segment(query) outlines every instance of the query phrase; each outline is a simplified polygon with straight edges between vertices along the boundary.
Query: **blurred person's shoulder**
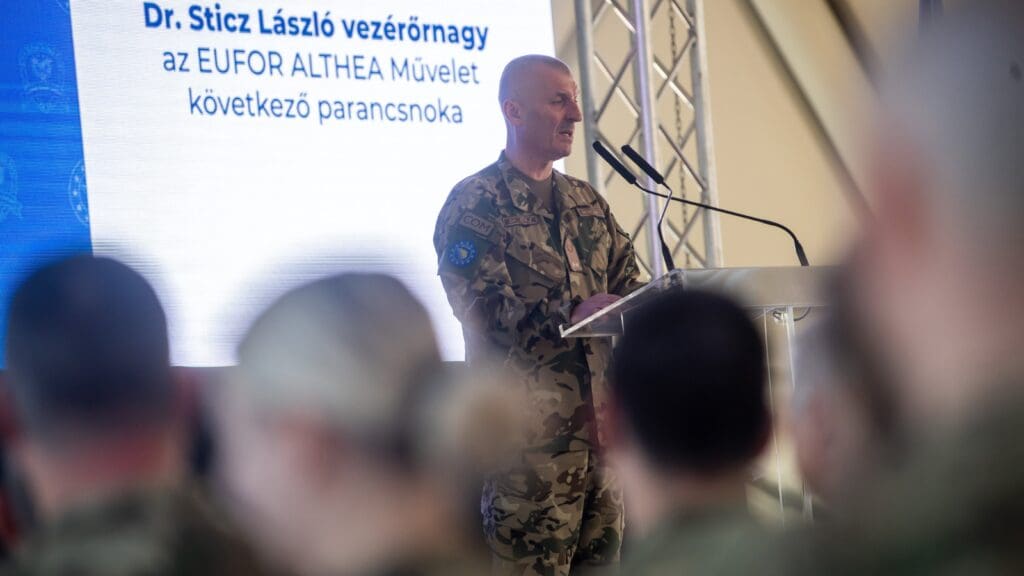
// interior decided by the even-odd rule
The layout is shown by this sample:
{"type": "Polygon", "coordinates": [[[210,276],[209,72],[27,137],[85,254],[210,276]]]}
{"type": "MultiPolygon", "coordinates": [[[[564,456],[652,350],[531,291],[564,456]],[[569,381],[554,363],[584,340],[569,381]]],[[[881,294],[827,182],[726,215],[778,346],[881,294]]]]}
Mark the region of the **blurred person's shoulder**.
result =
{"type": "Polygon", "coordinates": [[[484,554],[466,549],[423,555],[404,559],[377,571],[373,571],[362,576],[480,576],[490,574],[492,570],[490,558],[484,554]]]}
{"type": "Polygon", "coordinates": [[[762,567],[767,554],[780,544],[780,534],[772,527],[757,519],[743,505],[697,512],[678,512],[664,521],[649,534],[638,541],[624,556],[623,573],[639,575],[700,574],[733,575],[747,574],[749,569],[762,567]]]}
{"type": "Polygon", "coordinates": [[[172,523],[172,530],[177,534],[173,547],[177,557],[173,574],[195,574],[202,573],[230,575],[250,574],[256,576],[271,574],[257,556],[256,552],[234,524],[229,521],[227,516],[196,488],[177,493],[175,509],[178,521],[172,523]]]}
{"type": "MultiPolygon", "coordinates": [[[[864,530],[881,531],[881,537],[889,536],[899,547],[916,554],[905,561],[926,570],[968,565],[978,568],[972,573],[1024,573],[1024,549],[1020,535],[1024,520],[1024,425],[1024,382],[1023,378],[1011,392],[994,397],[985,406],[958,426],[923,443],[917,456],[889,482],[882,485],[883,492],[877,495],[874,504],[889,511],[880,524],[864,530]]],[[[871,543],[880,547],[879,537],[874,537],[871,543]]],[[[891,552],[902,562],[899,549],[891,552]]]]}
{"type": "Polygon", "coordinates": [[[918,444],[902,465],[880,476],[864,495],[859,506],[850,515],[818,530],[812,540],[790,543],[778,566],[788,574],[873,574],[884,575],[911,574],[1024,574],[1024,550],[1020,538],[1020,527],[1024,525],[1024,441],[1024,393],[1003,396],[963,424],[918,444]]]}
{"type": "Polygon", "coordinates": [[[29,537],[22,548],[16,552],[5,573],[30,575],[69,574],[83,575],[177,575],[206,573],[232,575],[265,573],[251,550],[199,495],[191,490],[158,490],[126,494],[93,502],[70,511],[29,537]]]}

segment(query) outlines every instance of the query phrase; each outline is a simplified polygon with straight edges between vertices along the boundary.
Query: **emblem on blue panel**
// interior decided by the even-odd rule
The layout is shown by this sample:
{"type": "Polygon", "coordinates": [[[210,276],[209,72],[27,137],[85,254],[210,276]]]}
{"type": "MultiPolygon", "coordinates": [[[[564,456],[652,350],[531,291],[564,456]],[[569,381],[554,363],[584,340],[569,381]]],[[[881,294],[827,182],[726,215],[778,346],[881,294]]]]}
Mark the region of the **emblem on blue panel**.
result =
{"type": "Polygon", "coordinates": [[[21,217],[22,207],[17,198],[18,186],[18,175],[14,161],[4,154],[0,154],[0,223],[4,222],[9,216],[14,216],[21,217]]]}
{"type": "Polygon", "coordinates": [[[65,69],[64,64],[57,51],[47,44],[30,44],[23,47],[19,53],[19,63],[23,86],[23,92],[26,102],[43,113],[65,112],[69,109],[65,95],[65,69]]]}
{"type": "Polygon", "coordinates": [[[468,240],[462,240],[453,244],[448,248],[447,257],[450,263],[457,267],[465,267],[471,264],[477,258],[477,250],[473,242],[468,240]]]}
{"type": "Polygon", "coordinates": [[[79,221],[84,225],[89,226],[89,214],[87,190],[86,177],[83,162],[79,161],[71,173],[68,186],[68,199],[73,212],[79,221]]]}

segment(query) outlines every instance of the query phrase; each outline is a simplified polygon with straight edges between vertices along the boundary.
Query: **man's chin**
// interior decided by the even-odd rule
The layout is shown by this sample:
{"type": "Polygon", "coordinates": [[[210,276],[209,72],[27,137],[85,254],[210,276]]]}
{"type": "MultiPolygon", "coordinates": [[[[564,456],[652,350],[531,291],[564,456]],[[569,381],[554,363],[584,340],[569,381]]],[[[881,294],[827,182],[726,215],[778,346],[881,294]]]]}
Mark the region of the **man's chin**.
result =
{"type": "Polygon", "coordinates": [[[567,157],[571,154],[571,146],[565,147],[560,146],[554,150],[551,155],[552,162],[563,159],[567,157]]]}

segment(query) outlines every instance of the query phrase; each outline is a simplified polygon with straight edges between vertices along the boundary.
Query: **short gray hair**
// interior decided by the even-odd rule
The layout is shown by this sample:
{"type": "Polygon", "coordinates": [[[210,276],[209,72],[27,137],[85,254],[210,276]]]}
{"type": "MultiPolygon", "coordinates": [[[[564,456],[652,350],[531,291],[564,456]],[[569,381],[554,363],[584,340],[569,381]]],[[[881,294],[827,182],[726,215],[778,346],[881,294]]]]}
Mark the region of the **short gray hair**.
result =
{"type": "Polygon", "coordinates": [[[555,68],[571,75],[571,71],[567,64],[557,58],[545,55],[531,54],[518,57],[510,61],[505,67],[502,73],[499,84],[499,102],[503,103],[512,97],[516,87],[521,83],[524,75],[535,66],[543,65],[555,68]]]}
{"type": "Polygon", "coordinates": [[[265,413],[298,411],[316,415],[338,427],[358,435],[386,435],[401,423],[406,402],[413,390],[440,371],[442,364],[432,325],[426,310],[401,282],[387,275],[372,273],[344,273],[307,284],[286,293],[257,318],[239,346],[239,361],[232,388],[246,396],[257,409],[265,413]]]}

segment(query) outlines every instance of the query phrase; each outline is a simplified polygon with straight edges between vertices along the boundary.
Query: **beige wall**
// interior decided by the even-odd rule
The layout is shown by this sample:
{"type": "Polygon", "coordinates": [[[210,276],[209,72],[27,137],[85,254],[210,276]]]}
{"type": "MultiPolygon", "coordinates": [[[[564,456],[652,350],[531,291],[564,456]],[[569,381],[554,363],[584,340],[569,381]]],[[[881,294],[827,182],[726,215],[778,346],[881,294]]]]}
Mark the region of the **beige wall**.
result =
{"type": "MultiPolygon", "coordinates": [[[[841,257],[856,229],[855,213],[842,177],[791,82],[784,73],[765,36],[756,25],[751,8],[757,9],[797,76],[797,83],[805,90],[854,179],[863,188],[864,176],[863,138],[872,118],[873,91],[822,0],[703,0],[706,12],[711,108],[720,205],[783,221],[801,237],[813,264],[834,263],[841,257]]],[[[726,266],[795,265],[791,244],[782,233],[724,216],[721,221],[724,258],[726,266]]],[[[902,23],[916,19],[917,0],[848,0],[851,10],[875,51],[883,55],[899,36],[902,23]]],[[[574,8],[571,0],[552,0],[558,54],[572,66],[577,66],[574,8]]],[[[640,221],[642,202],[637,192],[615,181],[605,192],[624,227],[629,228],[640,221]]],[[[595,32],[595,47],[606,54],[625,54],[629,39],[614,26],[604,25],[595,32]]],[[[615,137],[624,142],[632,121],[622,106],[601,124],[615,137]]],[[[580,138],[566,169],[585,177],[584,139],[580,138]]],[[[664,54],[666,28],[661,20],[653,23],[655,51],[664,54]]],[[[671,121],[672,105],[661,101],[657,112],[671,121]]],[[[646,244],[642,236],[636,244],[644,253],[646,244]]]]}

